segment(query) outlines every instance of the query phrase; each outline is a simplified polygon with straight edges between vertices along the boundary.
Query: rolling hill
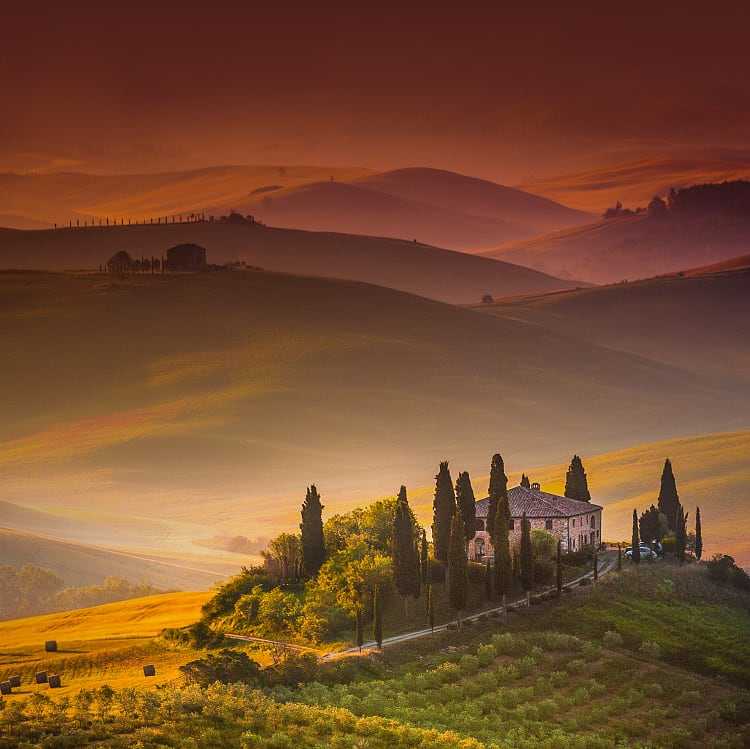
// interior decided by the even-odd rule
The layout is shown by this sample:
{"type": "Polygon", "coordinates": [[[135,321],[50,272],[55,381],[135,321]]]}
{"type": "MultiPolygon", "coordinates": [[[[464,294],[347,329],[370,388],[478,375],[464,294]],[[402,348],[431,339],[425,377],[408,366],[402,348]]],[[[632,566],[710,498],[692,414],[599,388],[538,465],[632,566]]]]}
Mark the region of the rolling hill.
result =
{"type": "Polygon", "coordinates": [[[550,291],[569,287],[574,284],[517,265],[401,240],[270,228],[255,224],[207,222],[41,231],[0,230],[0,268],[19,268],[41,270],[96,269],[119,250],[126,250],[133,256],[161,257],[170,246],[186,242],[197,243],[207,248],[209,262],[217,263],[238,260],[269,270],[364,281],[452,303],[471,303],[488,293],[497,297],[550,291]]]}
{"type": "Polygon", "coordinates": [[[482,311],[515,320],[520,320],[592,343],[617,349],[712,378],[719,382],[750,383],[750,270],[747,256],[713,266],[640,281],[538,296],[481,306],[482,311]]]}
{"type": "Polygon", "coordinates": [[[576,278],[599,284],[613,283],[621,280],[644,278],[723,261],[747,253],[750,242],[750,220],[743,218],[732,219],[709,216],[661,220],[641,214],[606,220],[521,242],[507,244],[483,255],[529,267],[564,278],[576,278]]]}
{"type": "MultiPolygon", "coordinates": [[[[317,482],[329,512],[396,490],[397,485],[426,486],[439,460],[449,455],[457,465],[480,466],[499,448],[512,466],[562,462],[574,451],[588,454],[678,435],[738,428],[748,423],[748,404],[739,385],[716,383],[690,371],[564,335],[529,322],[494,316],[360,283],[249,271],[118,278],[95,274],[0,273],[0,339],[6,362],[0,374],[6,404],[0,430],[0,464],[3,500],[39,510],[51,507],[84,519],[107,514],[113,538],[135,519],[162,523],[162,547],[179,538],[186,552],[205,551],[189,542],[199,524],[206,539],[218,533],[254,538],[294,526],[305,485],[317,482]]],[[[156,534],[144,540],[141,549],[160,540],[156,534]]]]}
{"type": "Polygon", "coordinates": [[[255,215],[267,224],[284,227],[411,239],[453,249],[490,248],[502,242],[534,236],[554,230],[590,222],[591,216],[537,196],[491,182],[438,169],[409,168],[355,178],[346,182],[327,181],[261,193],[235,205],[224,204],[211,212],[225,212],[233,207],[238,211],[255,215]]]}
{"type": "Polygon", "coordinates": [[[575,173],[528,180],[520,184],[519,188],[581,210],[600,214],[619,201],[628,207],[646,206],[654,195],[664,195],[672,187],[678,188],[694,184],[738,179],[750,177],[750,153],[716,149],[712,151],[689,152],[673,155],[659,155],[604,167],[598,167],[575,173]]]}

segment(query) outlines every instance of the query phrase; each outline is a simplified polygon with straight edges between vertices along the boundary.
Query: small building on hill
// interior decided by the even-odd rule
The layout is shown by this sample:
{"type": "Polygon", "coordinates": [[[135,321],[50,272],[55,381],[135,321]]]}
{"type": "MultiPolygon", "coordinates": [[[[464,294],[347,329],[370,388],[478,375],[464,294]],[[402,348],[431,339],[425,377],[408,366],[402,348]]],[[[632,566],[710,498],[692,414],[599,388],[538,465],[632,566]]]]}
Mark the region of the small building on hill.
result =
{"type": "MultiPolygon", "coordinates": [[[[601,542],[602,507],[590,502],[575,500],[542,491],[538,483],[533,483],[529,488],[518,486],[508,489],[508,496],[511,515],[510,540],[511,547],[520,545],[522,517],[525,513],[532,530],[544,530],[561,540],[562,551],[577,551],[587,546],[598,546],[601,542]]],[[[489,497],[476,502],[476,535],[469,543],[469,560],[480,561],[494,557],[494,549],[486,526],[489,507],[489,497]]]]}
{"type": "Polygon", "coordinates": [[[166,264],[167,270],[172,271],[193,272],[202,271],[207,269],[207,252],[205,248],[195,244],[181,244],[168,249],[166,255],[166,264]]]}

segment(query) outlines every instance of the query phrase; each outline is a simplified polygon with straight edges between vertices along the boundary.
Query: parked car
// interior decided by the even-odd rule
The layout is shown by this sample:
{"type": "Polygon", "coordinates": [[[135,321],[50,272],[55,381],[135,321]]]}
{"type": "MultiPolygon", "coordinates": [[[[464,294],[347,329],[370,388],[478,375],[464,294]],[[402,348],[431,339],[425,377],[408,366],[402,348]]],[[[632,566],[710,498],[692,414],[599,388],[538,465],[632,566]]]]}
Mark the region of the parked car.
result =
{"type": "MultiPolygon", "coordinates": [[[[640,544],[639,548],[640,550],[640,555],[641,559],[656,558],[656,553],[648,546],[644,544],[640,544]]],[[[625,555],[626,559],[632,559],[632,555],[633,551],[632,547],[625,548],[625,555]]]]}

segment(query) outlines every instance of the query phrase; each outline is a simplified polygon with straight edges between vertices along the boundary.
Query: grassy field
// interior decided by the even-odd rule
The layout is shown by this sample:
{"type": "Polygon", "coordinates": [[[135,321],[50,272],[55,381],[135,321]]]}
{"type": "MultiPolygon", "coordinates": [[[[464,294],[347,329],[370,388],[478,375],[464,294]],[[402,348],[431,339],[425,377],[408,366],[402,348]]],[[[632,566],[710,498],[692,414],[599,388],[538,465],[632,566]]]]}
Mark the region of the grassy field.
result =
{"type": "Polygon", "coordinates": [[[148,680],[148,684],[163,683],[173,680],[178,674],[177,667],[195,657],[195,652],[188,649],[175,649],[156,638],[164,628],[185,626],[199,620],[201,606],[211,594],[204,593],[169,593],[84,609],[0,622],[0,680],[16,674],[23,676],[24,686],[18,693],[22,695],[47,691],[48,687],[30,684],[35,672],[44,670],[62,675],[63,687],[54,695],[69,695],[83,688],[98,686],[105,681],[112,686],[132,686],[144,683],[142,666],[149,662],[157,665],[157,678],[148,680]],[[45,653],[44,644],[46,640],[57,640],[59,650],[55,653],[45,653]]]}

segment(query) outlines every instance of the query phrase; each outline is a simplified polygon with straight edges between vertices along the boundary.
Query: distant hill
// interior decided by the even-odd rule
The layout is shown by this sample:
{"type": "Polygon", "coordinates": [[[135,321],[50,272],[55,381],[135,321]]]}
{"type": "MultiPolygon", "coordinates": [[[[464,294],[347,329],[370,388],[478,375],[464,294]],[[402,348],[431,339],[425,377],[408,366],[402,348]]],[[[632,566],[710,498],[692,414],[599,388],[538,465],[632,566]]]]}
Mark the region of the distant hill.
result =
{"type": "Polygon", "coordinates": [[[515,265],[407,241],[342,234],[323,233],[271,228],[258,225],[207,222],[160,225],[146,225],[31,232],[0,230],[0,268],[19,268],[41,270],[96,269],[118,251],[127,250],[131,256],[161,257],[169,247],[183,243],[197,243],[207,249],[209,262],[216,263],[238,260],[269,270],[364,281],[452,303],[472,303],[488,293],[497,297],[550,291],[569,287],[576,284],[515,265]]]}
{"type": "Polygon", "coordinates": [[[91,585],[101,583],[105,577],[112,576],[124,578],[132,582],[142,582],[164,589],[203,590],[226,577],[228,571],[213,571],[199,568],[166,559],[133,553],[116,551],[38,536],[33,534],[0,527],[0,565],[19,567],[30,564],[48,569],[70,586],[91,585]]]}
{"type": "Polygon", "coordinates": [[[654,195],[664,195],[672,187],[678,188],[699,183],[724,181],[750,177],[750,153],[718,150],[714,152],[687,153],[675,156],[659,156],[603,167],[599,167],[576,173],[526,180],[518,188],[546,197],[577,209],[600,214],[618,201],[631,208],[641,205],[645,206],[654,195]]]}
{"type": "Polygon", "coordinates": [[[732,260],[717,266],[634,282],[539,296],[480,306],[482,311],[515,320],[521,320],[570,337],[634,354],[723,382],[750,383],[750,270],[746,257],[732,260]]]}
{"type": "MultiPolygon", "coordinates": [[[[589,222],[591,216],[546,199],[488,181],[438,169],[408,168],[356,178],[345,182],[322,182],[257,194],[233,207],[243,213],[251,213],[270,225],[305,229],[413,239],[443,247],[462,250],[488,248],[505,241],[534,236],[554,230],[589,222]]],[[[227,204],[214,210],[225,211],[232,207],[227,204]]]]}
{"type": "Polygon", "coordinates": [[[258,538],[295,525],[304,487],[316,481],[329,512],[393,491],[403,482],[410,486],[429,485],[439,459],[451,457],[454,467],[483,465],[499,449],[511,466],[562,462],[574,451],[591,453],[677,435],[737,428],[748,422],[748,403],[741,385],[584,340],[510,315],[498,317],[367,284],[262,272],[226,272],[117,278],[96,274],[0,273],[3,418],[0,427],[0,465],[4,500],[40,510],[49,504],[84,521],[107,513],[113,534],[134,518],[164,523],[163,539],[192,537],[199,523],[203,539],[219,535],[258,538]]]}

